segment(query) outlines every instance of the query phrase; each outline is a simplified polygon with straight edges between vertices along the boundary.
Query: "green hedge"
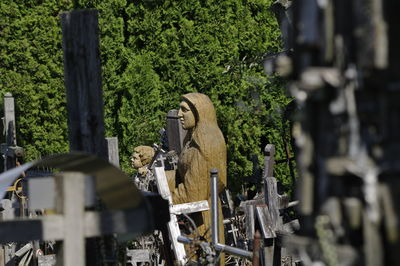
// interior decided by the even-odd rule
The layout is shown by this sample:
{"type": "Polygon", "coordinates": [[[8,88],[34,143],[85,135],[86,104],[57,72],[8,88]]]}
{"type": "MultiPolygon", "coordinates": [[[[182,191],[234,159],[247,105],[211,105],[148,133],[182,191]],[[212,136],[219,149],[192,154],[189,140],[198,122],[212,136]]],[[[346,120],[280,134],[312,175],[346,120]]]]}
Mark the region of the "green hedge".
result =
{"type": "MultiPolygon", "coordinates": [[[[21,1],[1,4],[0,43],[0,92],[10,91],[17,97],[18,111],[19,143],[26,148],[29,160],[41,155],[67,150],[65,99],[63,84],[61,34],[58,15],[61,10],[92,8],[99,10],[99,16],[106,130],[108,136],[118,136],[122,169],[130,173],[129,159],[133,147],[140,144],[151,144],[159,141],[158,130],[164,126],[166,111],[178,107],[181,94],[195,91],[209,94],[216,107],[220,126],[226,138],[229,152],[229,180],[231,188],[237,192],[252,173],[251,157],[255,154],[261,163],[263,146],[267,143],[274,143],[277,147],[277,158],[285,158],[282,137],[288,139],[281,116],[290,100],[285,96],[282,82],[263,73],[262,60],[264,54],[276,52],[281,49],[280,35],[276,20],[269,8],[272,0],[235,0],[213,1],[188,0],[176,1],[147,0],[137,1],[115,0],[61,2],[55,5],[52,1],[21,1]]],[[[276,174],[285,184],[290,185],[287,168],[283,165],[277,168],[276,174]]]]}
{"type": "Polygon", "coordinates": [[[61,40],[61,31],[59,19],[60,10],[69,9],[73,6],[66,1],[29,1],[25,0],[15,1],[0,0],[0,93],[1,97],[7,92],[11,92],[16,100],[17,138],[18,144],[24,147],[27,153],[26,160],[32,160],[42,155],[68,151],[65,97],[65,93],[63,77],[63,62],[61,40]]]}

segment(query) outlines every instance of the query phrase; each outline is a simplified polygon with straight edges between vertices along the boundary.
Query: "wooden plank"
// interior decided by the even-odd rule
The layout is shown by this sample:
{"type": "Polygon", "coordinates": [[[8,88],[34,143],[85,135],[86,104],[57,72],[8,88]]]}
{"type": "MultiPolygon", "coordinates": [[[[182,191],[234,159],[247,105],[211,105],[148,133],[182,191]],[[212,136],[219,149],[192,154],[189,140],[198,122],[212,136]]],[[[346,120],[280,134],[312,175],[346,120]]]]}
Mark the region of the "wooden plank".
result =
{"type": "Polygon", "coordinates": [[[276,236],[275,232],[272,226],[272,220],[268,207],[269,206],[263,205],[259,206],[255,206],[255,211],[258,222],[260,226],[261,231],[263,238],[275,238],[276,236]]]}
{"type": "Polygon", "coordinates": [[[273,230],[280,230],[282,226],[281,220],[279,216],[279,197],[277,189],[277,182],[273,175],[274,160],[275,150],[275,146],[271,144],[267,144],[264,151],[265,156],[264,163],[264,171],[263,175],[264,189],[265,202],[268,206],[271,215],[272,221],[273,230]]]}
{"type": "Polygon", "coordinates": [[[254,238],[255,230],[255,220],[254,209],[254,205],[246,205],[245,208],[245,213],[246,217],[245,222],[246,220],[246,235],[248,239],[252,239],[254,238]]]}
{"type": "Polygon", "coordinates": [[[272,144],[267,144],[264,150],[264,154],[265,158],[264,159],[264,169],[263,176],[264,178],[273,176],[273,170],[275,163],[274,159],[275,153],[275,146],[272,144]]]}
{"type": "MultiPolygon", "coordinates": [[[[181,234],[179,228],[177,221],[177,217],[171,213],[170,220],[168,224],[168,229],[176,260],[179,264],[184,265],[186,261],[186,253],[183,244],[178,242],[178,237],[181,234]]],[[[160,195],[165,199],[169,201],[170,207],[172,204],[172,199],[171,194],[169,190],[168,184],[165,172],[163,167],[155,167],[154,171],[157,183],[157,187],[160,195]]]]}
{"type": "Polygon", "coordinates": [[[57,212],[64,214],[64,227],[62,261],[64,266],[81,266],[85,265],[85,253],[84,222],[84,205],[85,183],[84,174],[77,172],[66,172],[56,176],[56,184],[59,195],[60,202],[57,206],[57,212]]]}
{"type": "Polygon", "coordinates": [[[16,144],[16,138],[15,117],[15,107],[14,98],[11,93],[5,93],[4,98],[4,122],[6,137],[6,141],[7,145],[11,146],[15,146],[16,144]]]}
{"type": "MultiPolygon", "coordinates": [[[[38,234],[42,234],[40,238],[35,237],[34,239],[30,239],[27,241],[34,240],[38,240],[40,239],[46,241],[54,241],[63,240],[64,236],[64,216],[60,214],[56,214],[58,215],[54,215],[44,216],[34,220],[31,219],[26,221],[33,221],[31,222],[37,224],[37,221],[40,221],[42,225],[38,234]]],[[[20,222],[16,221],[14,222],[15,226],[20,222]]],[[[32,228],[34,227],[30,226],[28,227],[32,228]]],[[[18,232],[18,229],[14,230],[18,232]]],[[[18,242],[18,239],[14,240],[18,242]]]]}
{"type": "Polygon", "coordinates": [[[98,156],[107,160],[107,155],[105,141],[103,111],[103,102],[101,84],[101,72],[99,48],[98,25],[98,14],[96,10],[77,10],[75,11],[62,13],[61,18],[64,58],[64,74],[66,90],[67,102],[68,123],[70,147],[70,151],[84,151],[98,156]]]}
{"type": "Polygon", "coordinates": [[[384,260],[384,250],[382,244],[382,234],[380,230],[380,225],[378,222],[374,222],[367,218],[369,214],[365,209],[363,212],[363,227],[364,245],[363,249],[365,256],[365,266],[378,266],[385,265],[384,260]]]}
{"type": "Polygon", "coordinates": [[[43,238],[42,237],[43,230],[42,223],[40,219],[32,219],[30,220],[25,220],[5,221],[0,223],[0,242],[5,244],[11,242],[21,242],[39,239],[43,238]]]}
{"type": "Polygon", "coordinates": [[[9,147],[16,146],[16,134],[15,111],[15,107],[14,98],[11,93],[5,93],[4,98],[4,124],[5,130],[4,128],[6,142],[5,145],[5,150],[4,171],[8,170],[16,166],[16,161],[14,156],[9,156],[8,151],[9,147]]]}
{"type": "Polygon", "coordinates": [[[6,221],[11,220],[15,218],[15,209],[13,208],[13,204],[11,200],[7,199],[3,199],[0,201],[0,205],[3,209],[0,213],[0,218],[2,221],[6,221]]]}
{"type": "Polygon", "coordinates": [[[274,246],[272,245],[270,246],[265,246],[263,249],[263,266],[274,266],[274,262],[273,264],[274,258],[274,246]]]}
{"type": "MultiPolygon", "coordinates": [[[[87,211],[84,214],[84,237],[92,237],[116,233],[121,234],[129,233],[138,234],[145,232],[150,232],[157,228],[153,227],[154,223],[149,222],[152,214],[144,208],[133,208],[135,209],[112,211],[105,211],[101,212],[87,211]]],[[[52,215],[44,216],[33,219],[20,219],[0,222],[0,243],[17,242],[25,242],[34,240],[57,241],[64,239],[64,228],[65,226],[63,214],[54,214],[52,215]]]]}
{"type": "Polygon", "coordinates": [[[130,258],[127,262],[134,266],[139,265],[143,265],[151,264],[151,255],[149,250],[137,249],[132,249],[127,251],[126,256],[130,258]],[[136,264],[139,263],[141,264],[136,264]]]}
{"type": "Polygon", "coordinates": [[[55,200],[56,196],[55,191],[55,181],[53,177],[39,177],[37,178],[30,178],[26,181],[28,181],[28,187],[29,209],[32,211],[44,209],[55,209],[55,200]]]}
{"type": "Polygon", "coordinates": [[[114,165],[118,168],[120,168],[119,152],[118,145],[118,138],[116,137],[107,137],[106,140],[107,149],[108,159],[109,162],[114,165]]]}
{"type": "Polygon", "coordinates": [[[17,251],[15,252],[15,256],[20,257],[24,255],[26,253],[33,248],[32,243],[28,243],[26,244],[17,251]]]}
{"type": "Polygon", "coordinates": [[[278,205],[279,209],[283,209],[288,208],[290,199],[288,195],[284,194],[285,195],[278,195],[278,205]]]}
{"type": "Polygon", "coordinates": [[[0,266],[4,266],[5,264],[5,247],[2,245],[0,245],[0,266]]]}
{"type": "Polygon", "coordinates": [[[267,190],[267,196],[268,200],[267,204],[269,208],[272,220],[272,225],[274,230],[281,230],[282,224],[281,220],[279,216],[279,205],[278,200],[277,183],[276,179],[273,177],[266,177],[265,182],[267,190]]]}
{"type": "MultiPolygon", "coordinates": [[[[16,139],[16,130],[15,109],[15,105],[14,98],[11,93],[5,93],[3,101],[4,105],[4,131],[5,135],[6,143],[2,145],[2,151],[5,155],[4,160],[4,171],[15,168],[16,164],[16,151],[22,152],[22,149],[15,149],[17,144],[16,139]]],[[[12,203],[18,202],[17,201],[16,195],[12,195],[11,200],[8,205],[3,199],[3,203],[7,206],[2,213],[3,218],[8,219],[14,218],[14,210],[12,207],[12,203]]],[[[15,248],[15,244],[10,243],[4,246],[4,262],[7,264],[14,256],[15,248]]],[[[22,215],[24,212],[24,206],[22,206],[21,211],[22,215]]]]}
{"type": "Polygon", "coordinates": [[[178,115],[178,110],[174,109],[168,112],[167,117],[167,129],[166,129],[168,141],[169,150],[175,150],[177,153],[179,155],[183,147],[183,141],[186,135],[186,130],[183,129],[180,121],[178,115]]]}
{"type": "Polygon", "coordinates": [[[209,208],[208,201],[204,200],[202,201],[193,202],[187,203],[174,205],[170,207],[170,213],[173,214],[177,215],[185,213],[184,214],[204,211],[209,210],[209,208]]]}
{"type": "Polygon", "coordinates": [[[38,265],[41,266],[51,266],[56,265],[56,256],[53,254],[49,254],[51,255],[38,255],[37,257],[38,261],[38,265]]]}
{"type": "MultiPolygon", "coordinates": [[[[144,204],[139,207],[133,209],[113,211],[108,210],[100,212],[85,212],[85,237],[91,237],[103,235],[120,234],[130,233],[139,234],[150,232],[159,228],[155,228],[154,218],[144,204]]],[[[164,217],[157,217],[160,219],[164,217]]]]}
{"type": "Polygon", "coordinates": [[[296,229],[296,231],[300,229],[300,224],[298,219],[296,219],[284,224],[283,223],[282,232],[285,233],[290,234],[294,234],[296,229]]]}

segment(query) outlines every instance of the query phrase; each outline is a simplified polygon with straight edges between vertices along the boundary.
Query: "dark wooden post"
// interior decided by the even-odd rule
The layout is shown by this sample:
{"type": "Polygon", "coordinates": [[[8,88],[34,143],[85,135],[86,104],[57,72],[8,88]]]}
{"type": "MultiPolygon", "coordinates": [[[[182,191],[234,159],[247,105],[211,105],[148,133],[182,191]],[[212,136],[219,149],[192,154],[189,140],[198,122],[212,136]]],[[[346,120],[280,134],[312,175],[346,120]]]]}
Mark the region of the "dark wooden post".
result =
{"type": "MultiPolygon", "coordinates": [[[[3,104],[4,102],[4,125],[5,143],[1,146],[2,153],[4,156],[4,171],[6,171],[16,167],[16,163],[17,153],[22,153],[19,146],[17,150],[16,134],[15,103],[13,95],[8,92],[4,94],[3,104]]],[[[2,220],[6,220],[14,217],[14,212],[13,203],[18,203],[18,199],[12,192],[10,195],[10,200],[6,199],[2,200],[2,207],[5,209],[1,218],[2,220]]],[[[11,261],[15,254],[16,247],[16,243],[10,243],[1,247],[2,258],[0,262],[0,265],[7,265],[11,261]]],[[[20,203],[20,210],[21,214],[24,214],[25,206],[25,199],[21,199],[19,203],[20,203]]]]}
{"type": "Polygon", "coordinates": [[[278,227],[279,213],[278,194],[277,187],[277,182],[273,175],[273,168],[275,163],[274,159],[275,151],[275,146],[271,144],[267,144],[264,151],[265,156],[263,177],[264,187],[265,202],[268,206],[271,216],[273,224],[273,229],[275,230],[279,229],[278,227]]]}
{"type": "MultiPolygon", "coordinates": [[[[106,160],[108,159],[105,137],[103,103],[101,83],[101,70],[99,46],[98,27],[98,14],[96,10],[78,10],[76,11],[61,13],[61,22],[63,38],[64,64],[64,76],[66,89],[70,151],[82,151],[96,155],[106,160]]],[[[101,257],[99,245],[101,239],[88,239],[86,243],[87,255],[86,265],[101,265],[101,257]]],[[[85,200],[86,206],[92,207],[97,204],[95,194],[95,182],[93,177],[87,177],[85,184],[85,200]]]]}
{"type": "Polygon", "coordinates": [[[167,117],[167,133],[169,150],[175,150],[179,155],[183,147],[183,141],[186,135],[186,130],[183,129],[178,117],[178,110],[174,109],[168,112],[167,117]]]}
{"type": "Polygon", "coordinates": [[[10,151],[10,147],[15,147],[17,143],[16,142],[16,138],[15,115],[15,107],[14,98],[11,93],[5,93],[4,98],[4,116],[5,136],[6,142],[3,148],[5,156],[4,171],[8,170],[16,166],[16,160],[15,156],[11,156],[10,151]]]}
{"type": "Polygon", "coordinates": [[[107,160],[107,155],[105,141],[103,112],[103,102],[101,84],[101,70],[99,49],[98,24],[98,15],[96,10],[80,10],[76,11],[62,13],[61,20],[63,39],[65,82],[67,97],[68,125],[69,131],[70,151],[84,151],[101,157],[107,160]]]}
{"type": "MultiPolygon", "coordinates": [[[[274,156],[275,154],[275,146],[272,144],[267,144],[265,148],[264,153],[265,157],[264,162],[264,169],[263,176],[264,188],[265,202],[268,206],[269,212],[271,219],[271,226],[274,232],[281,230],[282,225],[281,220],[279,216],[279,206],[278,199],[277,182],[273,175],[273,170],[275,162],[274,156]]],[[[264,265],[280,265],[280,247],[276,243],[276,237],[270,239],[273,241],[269,241],[269,245],[266,245],[264,249],[264,265]]]]}
{"type": "Polygon", "coordinates": [[[272,144],[267,144],[264,150],[264,157],[265,155],[264,164],[264,177],[272,177],[273,175],[273,170],[275,163],[274,159],[275,153],[275,146],[272,144]]]}

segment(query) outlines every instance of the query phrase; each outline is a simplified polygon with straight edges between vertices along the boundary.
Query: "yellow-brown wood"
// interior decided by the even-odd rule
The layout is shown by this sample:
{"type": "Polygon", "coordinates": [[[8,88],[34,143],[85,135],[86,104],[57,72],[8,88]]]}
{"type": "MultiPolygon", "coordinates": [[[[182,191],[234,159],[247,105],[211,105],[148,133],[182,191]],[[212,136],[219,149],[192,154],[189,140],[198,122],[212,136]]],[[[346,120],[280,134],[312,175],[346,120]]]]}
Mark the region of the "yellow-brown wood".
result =
{"type": "MultiPolygon", "coordinates": [[[[214,107],[208,96],[200,93],[190,93],[182,96],[181,108],[178,113],[184,128],[188,131],[184,141],[184,147],[179,157],[175,188],[171,190],[172,194],[173,203],[177,204],[204,200],[208,200],[210,207],[210,170],[214,168],[218,169],[219,177],[219,193],[223,190],[227,183],[226,168],[227,155],[226,150],[226,144],[221,131],[218,126],[214,107]],[[195,123],[191,120],[193,115],[195,123]],[[186,106],[189,106],[189,110],[186,110],[186,106]]],[[[207,240],[211,241],[211,216],[210,211],[205,211],[200,214],[191,214],[198,228],[199,233],[204,236],[207,240]]],[[[224,232],[222,220],[222,210],[220,206],[220,232],[219,239],[220,243],[224,243],[224,232]]],[[[221,259],[221,265],[225,261],[221,259]]]]}

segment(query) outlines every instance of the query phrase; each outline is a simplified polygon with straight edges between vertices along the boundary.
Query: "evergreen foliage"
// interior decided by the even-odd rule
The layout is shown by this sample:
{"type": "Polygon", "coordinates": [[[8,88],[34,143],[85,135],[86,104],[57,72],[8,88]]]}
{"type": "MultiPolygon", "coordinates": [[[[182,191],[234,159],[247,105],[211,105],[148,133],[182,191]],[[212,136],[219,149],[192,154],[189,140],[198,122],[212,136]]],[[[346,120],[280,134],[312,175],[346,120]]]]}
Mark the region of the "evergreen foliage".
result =
{"type": "Polygon", "coordinates": [[[16,106],[17,144],[25,148],[27,155],[26,160],[33,160],[42,155],[68,151],[65,94],[63,75],[63,62],[61,40],[61,31],[59,15],[60,11],[72,8],[71,4],[66,1],[29,1],[25,0],[13,1],[0,0],[0,93],[1,97],[7,92],[11,92],[16,100],[16,106]]]}
{"type": "MultiPolygon", "coordinates": [[[[158,131],[164,124],[167,111],[178,107],[181,95],[190,92],[201,92],[209,95],[216,107],[219,123],[227,142],[229,158],[228,183],[237,192],[244,182],[252,183],[253,168],[252,157],[256,157],[258,162],[262,164],[262,150],[266,143],[276,144],[278,160],[285,158],[285,144],[288,140],[287,122],[282,122],[285,106],[291,101],[285,96],[282,82],[275,77],[263,74],[262,62],[265,54],[277,52],[281,49],[280,33],[275,18],[270,10],[271,0],[226,0],[222,1],[188,0],[176,1],[162,0],[77,0],[73,2],[42,0],[39,5],[36,1],[15,1],[11,4],[2,0],[0,20],[0,92],[11,91],[16,97],[19,111],[18,124],[20,142],[27,150],[29,160],[43,154],[67,151],[65,100],[63,81],[61,34],[58,15],[61,10],[92,8],[99,10],[100,34],[106,130],[108,136],[117,136],[119,140],[120,156],[122,167],[127,172],[131,171],[129,160],[133,147],[142,144],[150,145],[159,141],[158,131]]],[[[286,184],[291,184],[286,165],[276,167],[276,176],[286,184]]]]}

